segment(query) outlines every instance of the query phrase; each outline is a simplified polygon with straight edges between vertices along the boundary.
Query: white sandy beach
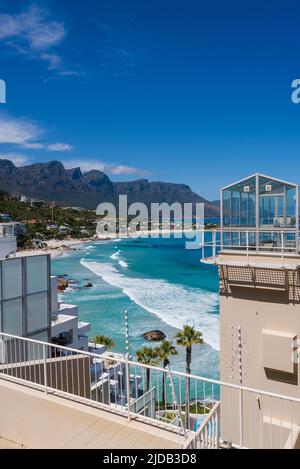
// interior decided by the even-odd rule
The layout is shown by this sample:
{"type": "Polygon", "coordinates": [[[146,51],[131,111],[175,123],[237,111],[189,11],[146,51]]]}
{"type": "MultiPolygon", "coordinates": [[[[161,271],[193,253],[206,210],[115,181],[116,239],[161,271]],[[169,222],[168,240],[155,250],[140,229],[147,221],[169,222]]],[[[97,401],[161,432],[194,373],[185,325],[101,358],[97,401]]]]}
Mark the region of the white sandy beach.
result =
{"type": "Polygon", "coordinates": [[[31,256],[45,254],[50,254],[52,258],[57,258],[61,256],[66,253],[76,250],[76,246],[83,245],[81,244],[86,244],[92,241],[91,239],[81,239],[83,240],[75,239],[77,240],[71,239],[73,240],[53,240],[47,241],[47,248],[38,249],[24,250],[19,250],[16,254],[17,257],[26,256],[31,256]]]}
{"type": "Polygon", "coordinates": [[[50,254],[52,258],[57,258],[62,256],[63,254],[72,252],[79,246],[83,244],[87,244],[91,242],[102,241],[119,238],[120,239],[143,237],[156,237],[163,236],[167,237],[176,233],[179,237],[185,234],[189,235],[193,239],[199,234],[199,230],[195,230],[191,229],[177,229],[173,230],[165,229],[159,229],[136,231],[125,233],[119,233],[114,236],[109,236],[109,234],[98,234],[97,238],[63,240],[50,240],[46,242],[47,247],[39,249],[23,250],[19,250],[16,254],[17,257],[24,256],[31,256],[45,254],[50,254]]]}
{"type": "MultiPolygon", "coordinates": [[[[111,239],[118,238],[124,239],[128,238],[147,237],[153,237],[164,236],[168,237],[168,236],[176,234],[178,236],[182,236],[185,234],[189,235],[193,237],[200,233],[199,229],[196,230],[191,228],[181,229],[178,228],[174,229],[151,229],[153,230],[130,231],[123,233],[118,233],[114,236],[111,236],[111,239]]],[[[105,233],[101,234],[99,233],[97,239],[102,240],[110,239],[109,238],[110,235],[105,233]]]]}

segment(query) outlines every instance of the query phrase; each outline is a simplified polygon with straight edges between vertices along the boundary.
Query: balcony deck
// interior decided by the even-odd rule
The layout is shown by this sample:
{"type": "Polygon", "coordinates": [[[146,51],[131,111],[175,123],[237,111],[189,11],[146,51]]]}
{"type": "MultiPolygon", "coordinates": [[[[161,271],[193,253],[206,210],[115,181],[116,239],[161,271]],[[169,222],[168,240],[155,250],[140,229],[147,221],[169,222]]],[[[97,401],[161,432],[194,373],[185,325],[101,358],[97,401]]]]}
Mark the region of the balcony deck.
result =
{"type": "Polygon", "coordinates": [[[27,449],[23,446],[19,445],[18,444],[8,440],[4,439],[0,437],[0,450],[5,449],[27,449]]]}
{"type": "Polygon", "coordinates": [[[7,440],[11,439],[34,449],[40,448],[73,449],[161,449],[177,449],[182,448],[185,439],[176,433],[162,428],[155,427],[148,423],[134,420],[129,421],[118,415],[65,399],[55,395],[45,395],[34,389],[27,388],[14,383],[0,380],[0,408],[1,412],[0,427],[0,435],[7,439],[2,441],[4,447],[19,447],[7,440]],[[21,420],[23,425],[18,425],[21,420]]]}
{"type": "Polygon", "coordinates": [[[265,268],[284,268],[290,270],[296,270],[300,268],[300,257],[295,254],[284,254],[284,259],[280,255],[269,253],[271,252],[263,253],[250,252],[247,254],[246,250],[242,251],[232,250],[223,250],[214,257],[213,256],[201,259],[201,263],[220,265],[245,266],[265,268]]]}

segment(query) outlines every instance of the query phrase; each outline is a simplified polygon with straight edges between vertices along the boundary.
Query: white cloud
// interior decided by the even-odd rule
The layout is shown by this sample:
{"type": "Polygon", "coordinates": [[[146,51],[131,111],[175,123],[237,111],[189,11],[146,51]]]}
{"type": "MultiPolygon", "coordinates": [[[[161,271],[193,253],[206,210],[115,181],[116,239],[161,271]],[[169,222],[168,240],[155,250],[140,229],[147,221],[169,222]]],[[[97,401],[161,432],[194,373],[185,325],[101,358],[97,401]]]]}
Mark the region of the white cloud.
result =
{"type": "Polygon", "coordinates": [[[149,176],[151,174],[149,171],[139,168],[129,166],[125,165],[118,165],[110,164],[97,160],[82,160],[77,159],[73,160],[68,160],[63,162],[66,168],[80,167],[84,173],[91,170],[99,170],[111,175],[134,175],[138,176],[143,177],[149,176]]]}
{"type": "Polygon", "coordinates": [[[70,151],[73,149],[72,145],[65,143],[56,143],[48,144],[40,142],[39,138],[44,134],[44,130],[37,124],[27,119],[18,119],[10,117],[5,113],[0,114],[0,144],[13,144],[29,150],[45,150],[53,152],[65,152],[70,151]]]}
{"type": "Polygon", "coordinates": [[[15,153],[0,153],[0,158],[1,160],[6,159],[12,161],[15,165],[16,166],[23,166],[30,163],[31,161],[26,155],[15,153]]]}
{"type": "Polygon", "coordinates": [[[21,41],[24,46],[28,46],[32,50],[45,50],[58,44],[63,40],[66,34],[66,32],[63,22],[48,21],[49,13],[46,9],[42,9],[36,6],[32,6],[28,11],[16,15],[0,14],[0,39],[5,39],[21,41]]]}
{"type": "Polygon", "coordinates": [[[48,66],[49,70],[55,70],[60,68],[62,61],[60,57],[58,55],[44,52],[46,53],[41,54],[40,58],[48,62],[48,66]]]}
{"type": "Polygon", "coordinates": [[[145,170],[139,168],[127,166],[128,165],[109,165],[108,168],[108,172],[110,172],[110,174],[117,175],[130,175],[135,174],[141,176],[145,176],[149,175],[149,172],[145,170]]]}
{"type": "Polygon", "coordinates": [[[64,152],[73,150],[73,149],[72,145],[67,144],[63,143],[54,143],[56,144],[51,144],[47,146],[47,150],[49,151],[56,152],[64,152]]]}
{"type": "Polygon", "coordinates": [[[48,50],[60,44],[67,34],[64,24],[60,22],[49,20],[50,12],[37,6],[32,6],[29,10],[16,15],[0,14],[0,40],[4,41],[7,45],[15,48],[18,52],[29,56],[33,58],[38,58],[48,62],[49,69],[61,69],[61,58],[56,54],[48,52],[48,50]]]}
{"type": "Polygon", "coordinates": [[[35,150],[44,149],[45,147],[45,145],[41,143],[26,143],[21,146],[26,149],[35,150]]]}
{"type": "Polygon", "coordinates": [[[68,76],[73,76],[82,77],[86,75],[84,74],[86,73],[73,70],[63,70],[59,72],[58,75],[63,77],[68,76]]]}
{"type": "Polygon", "coordinates": [[[15,144],[22,145],[35,144],[35,140],[39,138],[42,132],[40,128],[36,124],[25,119],[15,119],[4,116],[0,116],[0,144],[15,144]]]}

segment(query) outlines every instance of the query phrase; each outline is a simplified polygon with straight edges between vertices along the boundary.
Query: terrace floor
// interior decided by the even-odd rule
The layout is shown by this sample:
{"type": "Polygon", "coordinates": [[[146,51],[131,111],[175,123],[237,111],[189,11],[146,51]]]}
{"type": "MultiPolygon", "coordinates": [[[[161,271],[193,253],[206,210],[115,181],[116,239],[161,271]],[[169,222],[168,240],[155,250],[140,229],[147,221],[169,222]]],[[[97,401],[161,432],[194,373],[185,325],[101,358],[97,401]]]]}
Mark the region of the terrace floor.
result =
{"type": "Polygon", "coordinates": [[[4,439],[0,437],[0,450],[3,449],[26,449],[25,447],[17,444],[11,441],[4,439]]]}
{"type": "Polygon", "coordinates": [[[145,422],[134,420],[128,421],[127,418],[107,411],[98,409],[51,394],[46,395],[40,391],[0,379],[0,435],[7,439],[2,441],[3,446],[11,444],[8,440],[13,440],[30,448],[81,449],[139,449],[178,449],[182,448],[184,441],[183,437],[162,427],[157,427],[145,422]]]}

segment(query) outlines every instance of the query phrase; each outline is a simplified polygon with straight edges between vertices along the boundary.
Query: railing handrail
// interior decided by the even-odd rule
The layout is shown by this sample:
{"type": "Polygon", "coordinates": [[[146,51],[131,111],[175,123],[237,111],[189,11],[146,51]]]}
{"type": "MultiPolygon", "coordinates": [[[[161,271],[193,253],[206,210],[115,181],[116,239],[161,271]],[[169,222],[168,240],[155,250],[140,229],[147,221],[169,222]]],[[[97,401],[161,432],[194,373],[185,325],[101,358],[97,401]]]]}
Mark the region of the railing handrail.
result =
{"type": "Polygon", "coordinates": [[[263,232],[270,233],[275,231],[280,232],[280,231],[287,232],[287,231],[295,233],[298,232],[297,227],[279,227],[265,228],[261,227],[255,228],[257,227],[236,226],[232,226],[228,227],[224,226],[223,227],[213,228],[207,228],[203,227],[200,231],[207,232],[231,232],[229,231],[252,232],[254,233],[259,232],[263,232]]]}
{"type": "MultiPolygon", "coordinates": [[[[129,365],[141,367],[141,368],[154,370],[163,373],[168,374],[167,370],[161,367],[153,366],[130,360],[126,360],[126,358],[115,357],[110,355],[111,352],[102,354],[98,354],[86,351],[70,348],[29,338],[0,332],[0,339],[1,341],[1,336],[9,338],[37,344],[67,351],[99,359],[103,359],[115,361],[117,363],[129,364],[129,365]]],[[[258,394],[262,396],[277,398],[289,401],[300,403],[300,398],[278,394],[262,390],[222,381],[177,371],[172,371],[173,375],[185,378],[194,379],[205,383],[228,387],[234,389],[258,394]]]]}
{"type": "Polygon", "coordinates": [[[195,437],[196,436],[202,433],[203,430],[207,425],[213,416],[220,406],[220,401],[217,401],[211,410],[207,415],[205,419],[195,433],[195,437]]]}
{"type": "MultiPolygon", "coordinates": [[[[183,446],[183,449],[194,448],[198,447],[197,446],[197,441],[202,434],[205,430],[209,423],[215,416],[216,413],[218,413],[221,405],[221,401],[217,401],[210,411],[207,415],[205,419],[196,431],[197,432],[191,432],[185,442],[183,446]]],[[[215,430],[218,432],[219,428],[215,430]]]]}
{"type": "Polygon", "coordinates": [[[205,248],[212,248],[212,255],[208,258],[216,260],[219,253],[241,253],[246,255],[249,263],[250,256],[255,255],[269,255],[280,259],[284,262],[285,258],[289,258],[294,256],[299,257],[299,247],[300,243],[299,234],[299,228],[296,226],[292,229],[288,227],[275,227],[271,229],[266,229],[262,227],[226,227],[222,226],[218,228],[208,229],[202,228],[200,246],[202,250],[202,258],[205,259],[205,248]],[[261,235],[268,235],[270,238],[261,239],[261,235]],[[207,239],[206,234],[211,234],[211,239],[207,239]],[[291,239],[284,238],[292,234],[293,238],[291,239]],[[256,235],[254,239],[249,239],[252,234],[256,235]],[[224,240],[225,235],[230,238],[224,240]],[[240,235],[235,239],[232,237],[237,235],[240,235]]]}

